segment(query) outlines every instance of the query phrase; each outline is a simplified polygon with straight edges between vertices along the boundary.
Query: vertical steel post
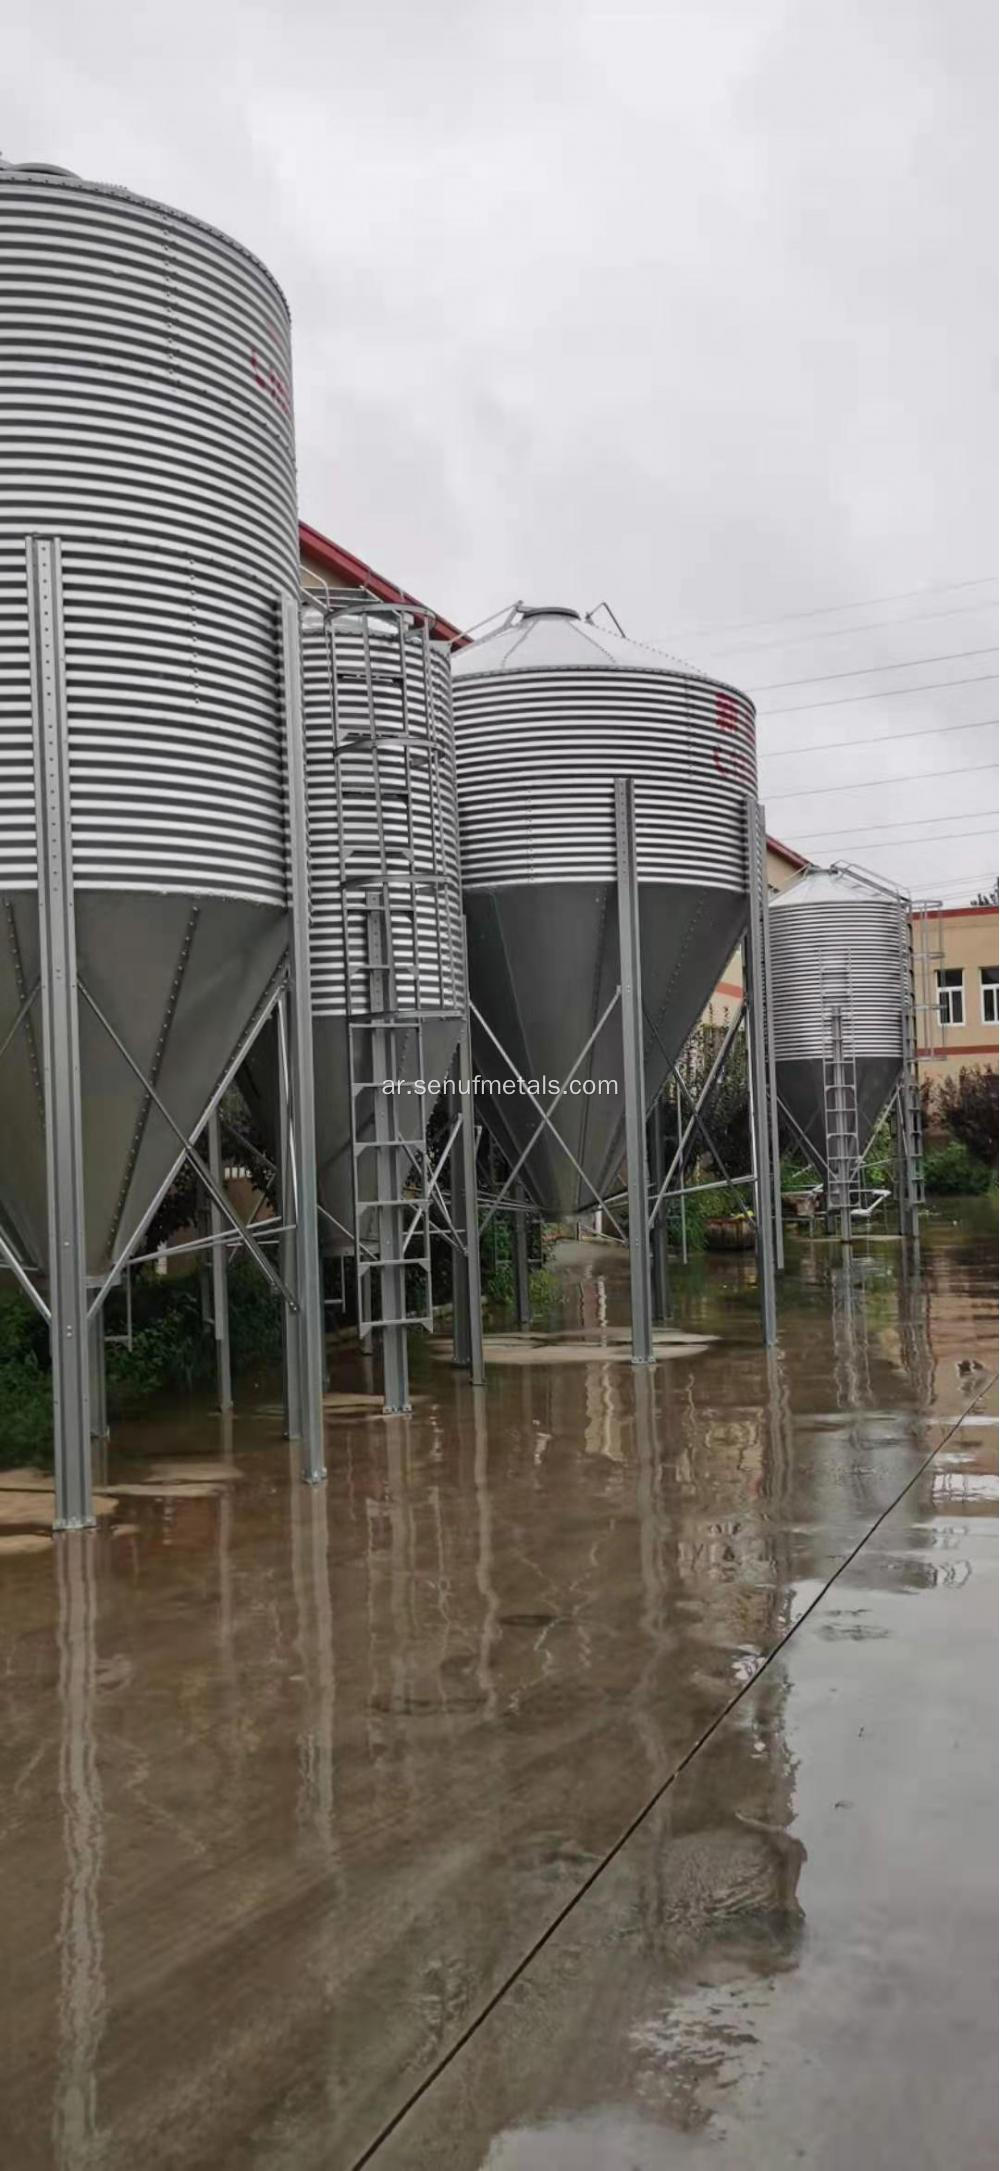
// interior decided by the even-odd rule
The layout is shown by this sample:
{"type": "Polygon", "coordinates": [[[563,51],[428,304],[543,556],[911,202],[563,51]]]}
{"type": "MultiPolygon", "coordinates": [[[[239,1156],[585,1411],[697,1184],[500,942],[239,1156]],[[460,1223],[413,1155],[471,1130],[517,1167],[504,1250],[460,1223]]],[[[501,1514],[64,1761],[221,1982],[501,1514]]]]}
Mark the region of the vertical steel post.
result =
{"type": "Polygon", "coordinates": [[[744,941],[744,969],[751,1152],[754,1189],[758,1274],[762,1333],[765,1346],[771,1346],[777,1335],[774,1245],[773,1173],[771,1162],[771,1130],[768,1108],[768,1083],[764,1023],[764,970],[761,910],[762,888],[761,839],[757,802],[751,793],[746,798],[749,909],[747,931],[744,941]]]}
{"type": "Polygon", "coordinates": [[[767,871],[767,834],[765,809],[758,806],[760,890],[765,1037],[770,1133],[775,1261],[776,1270],[782,1272],[785,1264],[782,1210],[781,1167],[774,1031],[774,1016],[770,929],[770,913],[767,871]]]}
{"type": "MultiPolygon", "coordinates": [[[[406,1414],[410,1411],[406,1311],[406,1268],[402,1262],[404,1233],[403,1210],[396,1202],[402,1195],[403,1178],[397,1097],[381,1090],[382,1081],[393,1079],[396,1068],[389,1049],[395,1046],[395,1035],[388,1029],[373,1025],[370,1031],[374,1108],[375,1176],[377,1219],[381,1317],[388,1322],[381,1329],[384,1407],[388,1414],[406,1414]]],[[[372,963],[382,964],[380,913],[369,911],[369,956],[372,963]]]]}
{"type": "Polygon", "coordinates": [[[515,1308],[518,1330],[527,1331],[531,1325],[531,1306],[527,1216],[522,1207],[527,1203],[523,1192],[519,1187],[515,1198],[519,1209],[512,1215],[513,1267],[515,1308]]]}
{"type": "MultiPolygon", "coordinates": [[[[227,1262],[223,1216],[213,1200],[210,1207],[212,1300],[212,1320],[216,1351],[216,1366],[219,1410],[225,1413],[232,1409],[232,1393],[227,1262]]],[[[219,1115],[215,1108],[208,1120],[208,1158],[210,1170],[216,1186],[221,1190],[224,1182],[219,1115]]]]}
{"type": "Polygon", "coordinates": [[[684,1122],[679,1080],[675,1078],[674,1091],[677,1125],[677,1143],[681,1263],[686,1267],[688,1263],[687,1218],[684,1183],[684,1122]]]}
{"type": "MultiPolygon", "coordinates": [[[[278,1209],[280,1221],[287,1231],[279,1238],[279,1270],[287,1287],[294,1288],[296,1284],[296,1247],[295,1226],[297,1215],[293,1127],[291,1114],[288,1052],[289,1040],[288,1022],[289,994],[285,988],[279,997],[275,1013],[275,1057],[277,1066],[278,1134],[278,1209]]],[[[283,1398],[286,1437],[294,1441],[301,1437],[301,1382],[299,1317],[285,1304],[282,1308],[283,1398]]]]}
{"type": "MultiPolygon", "coordinates": [[[[666,1202],[659,1209],[651,1234],[654,1320],[661,1325],[667,1321],[669,1307],[669,1278],[666,1215],[666,1202]]],[[[663,1094],[657,1096],[650,1117],[650,1152],[652,1187],[657,1195],[664,1180],[666,1167],[665,1112],[663,1094]]]]}
{"type": "Polygon", "coordinates": [[[281,600],[281,647],[285,739],[289,866],[289,1066],[296,1166],[295,1291],[298,1306],[301,1407],[302,1475],[308,1483],[325,1479],[323,1389],[323,1303],[318,1231],[316,1146],[309,939],[309,879],[298,599],[288,595],[281,600]]]}
{"type": "Polygon", "coordinates": [[[34,753],[49,1265],[55,1485],[55,1529],[68,1531],[93,1524],[80,1059],[67,710],[60,545],[57,538],[31,537],[26,546],[34,753]]]}
{"type": "Polygon", "coordinates": [[[476,1160],[476,1140],[473,1063],[469,1014],[467,1006],[463,1019],[458,1052],[458,1078],[467,1088],[461,1096],[460,1170],[456,1170],[461,1216],[457,1223],[465,1243],[464,1269],[466,1284],[462,1313],[470,1378],[475,1387],[485,1386],[485,1365],[482,1325],[482,1300],[476,1160]]]}
{"type": "Polygon", "coordinates": [[[638,879],[636,861],[634,778],[620,775],[614,781],[620,968],[620,993],[625,1105],[632,1338],[632,1363],[653,1363],[652,1312],[648,1212],[648,1185],[644,1091],[644,1063],[638,879]]]}

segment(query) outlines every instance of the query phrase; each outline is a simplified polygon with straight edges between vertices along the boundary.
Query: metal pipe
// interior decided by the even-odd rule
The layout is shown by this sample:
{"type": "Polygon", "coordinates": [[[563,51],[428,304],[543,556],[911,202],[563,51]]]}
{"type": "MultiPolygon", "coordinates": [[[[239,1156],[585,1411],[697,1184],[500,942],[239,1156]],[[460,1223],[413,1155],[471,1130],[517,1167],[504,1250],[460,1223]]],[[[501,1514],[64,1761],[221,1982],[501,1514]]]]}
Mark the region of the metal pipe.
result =
{"type": "Polygon", "coordinates": [[[318,1178],[316,1144],[309,935],[309,883],[298,599],[286,596],[281,601],[281,647],[289,853],[290,961],[288,1014],[290,1076],[297,1188],[295,1253],[296,1287],[300,1324],[302,1471],[307,1483],[324,1481],[323,1347],[324,1327],[317,1207],[318,1178]]]}
{"type": "Polygon", "coordinates": [[[55,1530],[87,1528],[94,1523],[90,1441],[90,1405],[78,996],[61,556],[59,539],[34,536],[26,544],[34,751],[40,962],[40,1003],[42,1023],[55,1486],[55,1530]]]}
{"type": "Polygon", "coordinates": [[[770,1152],[771,1130],[768,1106],[768,1079],[765,1041],[763,936],[761,913],[763,898],[763,876],[757,803],[753,794],[746,794],[749,908],[747,933],[744,938],[744,971],[751,1154],[755,1183],[755,1209],[758,1273],[762,1334],[765,1346],[772,1346],[777,1336],[774,1236],[773,1181],[770,1152]]]}
{"type": "MultiPolygon", "coordinates": [[[[219,1410],[225,1414],[232,1409],[232,1393],[227,1264],[227,1253],[220,1242],[223,1226],[221,1216],[213,1200],[210,1210],[211,1218],[212,1316],[216,1353],[216,1367],[219,1410]]],[[[208,1122],[208,1150],[209,1164],[216,1187],[221,1191],[224,1183],[219,1114],[215,1109],[208,1122]]]]}
{"type": "MultiPolygon", "coordinates": [[[[662,1209],[657,1214],[650,1231],[651,1237],[653,1287],[653,1315],[656,1322],[662,1324],[667,1320],[669,1308],[669,1280],[666,1220],[662,1209]]],[[[663,1096],[658,1095],[650,1115],[650,1154],[653,1186],[662,1183],[666,1156],[663,1096]]]]}
{"type": "Polygon", "coordinates": [[[485,1386],[485,1364],[483,1343],[480,1238],[477,1191],[475,1110],[472,1091],[473,1069],[470,1020],[468,1009],[462,1023],[458,1054],[459,1078],[465,1080],[468,1089],[462,1097],[461,1153],[457,1158],[456,1177],[458,1181],[460,1213],[459,1226],[463,1230],[465,1245],[465,1329],[467,1337],[467,1359],[472,1386],[485,1386]]]}
{"type": "Polygon", "coordinates": [[[767,876],[767,833],[765,809],[757,806],[758,834],[759,900],[761,915],[762,953],[762,978],[765,1020],[765,1051],[771,1140],[772,1198],[776,1271],[783,1271],[785,1265],[783,1224],[781,1202],[780,1154],[774,1020],[774,1006],[771,952],[769,894],[767,876]]]}
{"type": "Polygon", "coordinates": [[[634,778],[620,775],[614,781],[621,1013],[626,1140],[632,1342],[632,1363],[653,1363],[652,1300],[647,1212],[648,1182],[644,1093],[644,1058],[638,881],[636,861],[634,778]]]}

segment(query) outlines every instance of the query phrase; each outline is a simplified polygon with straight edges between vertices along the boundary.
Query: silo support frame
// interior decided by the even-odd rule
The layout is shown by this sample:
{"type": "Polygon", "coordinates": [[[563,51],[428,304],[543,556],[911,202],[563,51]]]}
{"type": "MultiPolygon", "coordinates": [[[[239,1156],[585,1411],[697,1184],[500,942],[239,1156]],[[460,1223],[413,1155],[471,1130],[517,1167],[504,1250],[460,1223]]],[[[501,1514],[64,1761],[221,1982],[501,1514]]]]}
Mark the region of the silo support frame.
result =
{"type": "Polygon", "coordinates": [[[614,781],[618,919],[620,955],[620,992],[625,1114],[632,1349],[632,1364],[645,1365],[653,1362],[652,1295],[647,1207],[648,1191],[639,901],[636,856],[634,778],[620,775],[614,781]]]}
{"type": "MultiPolygon", "coordinates": [[[[656,1324],[665,1324],[669,1314],[669,1276],[666,1219],[662,1202],[650,1218],[653,1289],[653,1316],[656,1324]]],[[[649,1120],[649,1152],[652,1186],[656,1188],[659,1201],[665,1179],[666,1159],[665,1103],[662,1091],[654,1103],[649,1120]]]]}
{"type": "Polygon", "coordinates": [[[455,1156],[455,1189],[463,1258],[455,1261],[459,1284],[464,1284],[456,1314],[455,1354],[458,1358],[460,1329],[464,1342],[463,1362],[467,1364],[472,1386],[485,1386],[485,1366],[482,1325],[482,1292],[477,1180],[477,1140],[473,1086],[473,1065],[470,1021],[467,1013],[462,1026],[458,1056],[459,1078],[468,1088],[461,1098],[459,1153],[455,1156]]]}
{"type": "Polygon", "coordinates": [[[54,1530],[66,1531],[90,1527],[94,1522],[91,1458],[90,1376],[85,1240],[77,966],[60,542],[56,537],[30,537],[26,546],[34,753],[45,1134],[50,1292],[55,1492],[54,1530]]]}
{"type": "Polygon", "coordinates": [[[299,616],[298,598],[285,595],[279,604],[289,856],[289,978],[288,982],[289,1074],[297,1186],[295,1222],[295,1298],[298,1306],[302,1475],[306,1482],[319,1483],[325,1479],[323,1388],[323,1315],[317,1203],[318,1197],[309,933],[309,886],[299,616]]]}
{"type": "MultiPolygon", "coordinates": [[[[218,1405],[221,1412],[228,1413],[233,1408],[232,1393],[228,1281],[228,1250],[223,1241],[224,1224],[217,1206],[213,1200],[210,1204],[212,1300],[212,1321],[215,1344],[218,1405]]],[[[219,1114],[216,1107],[208,1119],[208,1161],[215,1185],[221,1192],[224,1181],[219,1114]]]]}
{"type": "Polygon", "coordinates": [[[746,808],[749,910],[744,946],[744,966],[751,1154],[754,1188],[761,1326],[765,1346],[772,1346],[777,1336],[775,1272],[776,1268],[776,1216],[780,1221],[780,1197],[776,1198],[778,1171],[774,1156],[776,1149],[776,1110],[772,1104],[773,1066],[769,1057],[769,1024],[767,994],[767,924],[766,836],[756,795],[747,793],[746,808]]]}

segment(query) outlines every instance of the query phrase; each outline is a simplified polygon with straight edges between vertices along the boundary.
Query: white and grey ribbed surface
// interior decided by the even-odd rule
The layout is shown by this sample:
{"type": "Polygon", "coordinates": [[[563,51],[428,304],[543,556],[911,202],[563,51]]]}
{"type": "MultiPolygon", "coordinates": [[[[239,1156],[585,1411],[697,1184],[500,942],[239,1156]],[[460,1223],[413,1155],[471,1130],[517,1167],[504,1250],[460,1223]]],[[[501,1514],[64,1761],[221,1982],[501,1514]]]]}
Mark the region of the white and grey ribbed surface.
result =
{"type": "Polygon", "coordinates": [[[31,531],[62,537],[75,872],[78,888],[182,891],[284,905],[284,817],[275,597],[299,586],[288,312],[282,294],[262,264],[229,238],[186,216],[118,189],[14,167],[0,169],[0,892],[33,887],[35,862],[24,534],[31,531]]]}
{"type": "Polygon", "coordinates": [[[616,875],[613,778],[626,772],[634,776],[639,880],[741,890],[746,887],[745,794],[756,789],[755,710],[747,696],[660,653],[588,624],[571,611],[534,611],[453,655],[453,679],[464,886],[469,890],[532,882],[612,881],[616,875]]]}
{"type": "Polygon", "coordinates": [[[465,981],[457,800],[450,675],[446,653],[411,622],[400,637],[400,621],[387,615],[332,615],[306,601],[302,621],[310,882],[310,934],[313,1011],[317,1017],[346,1017],[348,1008],[344,902],[352,1016],[363,1017],[371,1011],[365,884],[381,881],[370,737],[373,723],[378,736],[382,817],[391,887],[397,1009],[429,1017],[457,1015],[463,1006],[465,981]]]}
{"type": "Polygon", "coordinates": [[[849,996],[846,1022],[850,1046],[856,1056],[900,1056],[908,933],[905,902],[846,869],[812,869],[770,901],[770,930],[774,1047],[777,1061],[822,1060],[824,1049],[824,988],[836,991],[844,967],[849,996]]]}

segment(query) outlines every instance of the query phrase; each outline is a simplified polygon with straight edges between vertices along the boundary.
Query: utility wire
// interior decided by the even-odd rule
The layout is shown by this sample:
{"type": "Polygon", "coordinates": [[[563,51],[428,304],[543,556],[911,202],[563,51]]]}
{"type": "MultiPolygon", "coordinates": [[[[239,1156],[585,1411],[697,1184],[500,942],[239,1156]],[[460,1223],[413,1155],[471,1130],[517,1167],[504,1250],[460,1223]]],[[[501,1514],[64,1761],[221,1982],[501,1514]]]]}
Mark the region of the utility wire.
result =
{"type": "Polygon", "coordinates": [[[805,786],[775,794],[767,795],[769,804],[775,800],[796,797],[800,798],[825,795],[837,792],[863,790],[870,787],[924,780],[928,781],[990,770],[995,771],[998,766],[994,761],[963,766],[959,768],[912,772],[903,775],[858,779],[842,784],[813,787],[805,786]]]}
{"type": "Polygon", "coordinates": [[[958,732],[997,727],[998,719],[987,719],[974,722],[920,727],[899,733],[882,734],[875,737],[867,735],[817,744],[806,742],[797,747],[760,749],[761,758],[766,761],[787,758],[801,757],[822,751],[835,750],[861,744],[870,745],[893,744],[921,736],[938,736],[958,732]]]}
{"type": "Polygon", "coordinates": [[[939,847],[949,842],[963,842],[995,835],[995,828],[983,828],[964,832],[958,837],[937,837],[930,839],[918,836],[908,836],[901,838],[868,838],[851,843],[849,848],[867,851],[877,851],[925,845],[929,842],[939,847]]]}
{"type": "MultiPolygon", "coordinates": [[[[915,827],[927,824],[958,819],[974,819],[983,814],[997,813],[998,809],[977,808],[929,817],[907,816],[891,821],[848,826],[834,831],[803,833],[808,836],[859,834],[864,830],[872,831],[895,827],[915,827]]],[[[927,837],[926,842],[949,841],[945,838],[938,839],[927,837]]]]}
{"type": "Polygon", "coordinates": [[[862,625],[842,627],[755,643],[742,643],[718,650],[711,644],[714,657],[720,659],[730,655],[763,654],[774,648],[783,649],[798,645],[810,645],[822,640],[840,639],[874,630],[891,630],[898,625],[928,623],[933,620],[996,610],[995,602],[991,598],[981,602],[952,606],[942,610],[901,614],[896,617],[865,621],[862,625]]]}
{"type": "Polygon", "coordinates": [[[764,626],[773,626],[802,621],[807,618],[827,616],[855,609],[876,607],[883,604],[912,599],[916,597],[959,593],[977,587],[996,584],[996,576],[983,576],[978,579],[918,587],[910,590],[861,599],[857,601],[820,607],[746,621],[717,622],[708,626],[680,628],[678,634],[667,634],[666,639],[754,629],[764,626]]]}
{"type": "Polygon", "coordinates": [[[837,681],[850,676],[867,676],[907,668],[917,668],[942,662],[998,654],[994,645],[870,666],[861,666],[839,671],[748,687],[746,691],[754,695],[767,691],[837,681]]]}
{"type": "Polygon", "coordinates": [[[785,715],[804,712],[835,705],[847,705],[872,700],[882,700],[907,695],[914,696],[929,692],[937,692],[964,685],[996,682],[996,673],[988,673],[935,682],[920,686],[897,688],[884,688],[852,696],[839,696],[803,704],[786,705],[776,710],[765,711],[759,721],[785,715]]]}

